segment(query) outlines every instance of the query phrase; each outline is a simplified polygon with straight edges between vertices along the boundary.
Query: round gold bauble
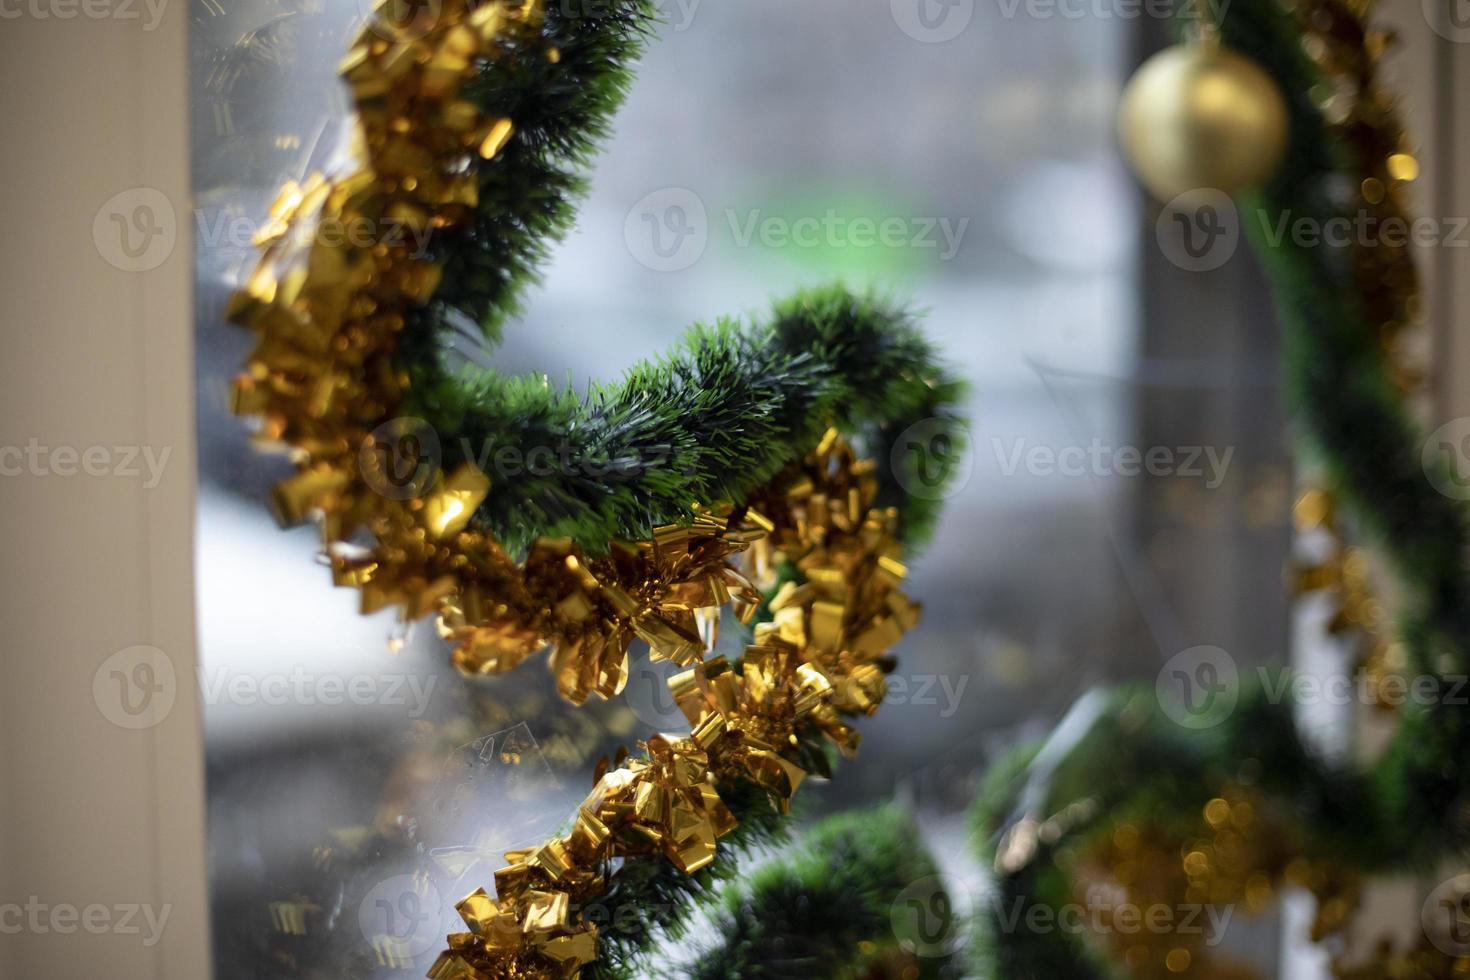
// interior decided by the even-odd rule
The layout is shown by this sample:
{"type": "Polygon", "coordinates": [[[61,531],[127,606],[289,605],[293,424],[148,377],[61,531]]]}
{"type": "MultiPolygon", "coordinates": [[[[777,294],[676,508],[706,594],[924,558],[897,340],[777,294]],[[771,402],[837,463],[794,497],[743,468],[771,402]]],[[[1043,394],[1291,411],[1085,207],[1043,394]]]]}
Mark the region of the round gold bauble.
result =
{"type": "Polygon", "coordinates": [[[1232,196],[1245,188],[1261,184],[1274,174],[1285,152],[1288,134],[1287,104],[1274,80],[1252,61],[1211,41],[1197,41],[1168,48],[1144,63],[1124,90],[1119,115],[1120,140],[1127,159],[1144,186],[1160,201],[1167,202],[1184,193],[1211,187],[1232,196]]]}

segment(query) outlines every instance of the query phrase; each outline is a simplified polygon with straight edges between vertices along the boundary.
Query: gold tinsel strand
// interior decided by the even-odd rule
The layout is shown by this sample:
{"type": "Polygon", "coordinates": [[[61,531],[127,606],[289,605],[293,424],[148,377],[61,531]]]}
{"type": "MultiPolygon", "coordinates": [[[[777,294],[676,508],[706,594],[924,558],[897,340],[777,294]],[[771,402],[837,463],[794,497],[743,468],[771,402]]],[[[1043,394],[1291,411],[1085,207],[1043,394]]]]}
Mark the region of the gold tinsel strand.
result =
{"type": "MultiPolygon", "coordinates": [[[[1372,3],[1345,3],[1340,0],[1299,0],[1294,6],[1303,30],[1303,48],[1319,69],[1323,82],[1313,94],[1319,110],[1354,153],[1355,204],[1377,229],[1408,222],[1407,186],[1419,177],[1419,165],[1389,93],[1377,82],[1380,62],[1392,45],[1393,36],[1369,27],[1372,3]]],[[[1385,608],[1373,585],[1370,559],[1362,549],[1350,545],[1336,518],[1339,503],[1331,489],[1311,487],[1300,496],[1294,512],[1299,533],[1322,532],[1328,537],[1329,554],[1319,563],[1291,569],[1293,593],[1326,592],[1336,605],[1329,629],[1335,636],[1356,630],[1365,643],[1356,670],[1376,694],[1380,708],[1394,707],[1385,692],[1402,667],[1400,650],[1388,636],[1385,608]]],[[[1365,315],[1376,331],[1392,378],[1403,393],[1409,394],[1422,383],[1422,372],[1405,362],[1403,355],[1404,332],[1422,319],[1420,284],[1412,253],[1406,244],[1390,245],[1380,237],[1375,243],[1363,243],[1353,251],[1353,273],[1365,303],[1365,315]]]]}
{"type": "Polygon", "coordinates": [[[577,811],[571,831],[534,849],[507,854],[510,865],[496,873],[496,897],[479,890],[458,906],[469,931],[455,935],[429,975],[437,980],[486,980],[506,977],[553,978],[573,973],[596,956],[596,927],[577,921],[573,911],[596,899],[609,885],[608,867],[619,859],[663,858],[689,874],[714,861],[717,841],[737,826],[721,795],[738,784],[758,785],[783,812],[808,773],[795,759],[803,730],[818,730],[847,755],[857,750],[858,735],[842,718],[875,710],[887,691],[879,657],[916,622],[919,610],[898,589],[904,574],[895,537],[897,514],[872,505],[878,488],[867,465],[833,431],[818,449],[742,512],[743,521],[764,532],[746,554],[746,570],[760,583],[772,585],[777,567],[799,568],[801,582],[785,582],[770,605],[774,618],[755,627],[754,641],[734,665],[719,657],[703,659],[670,680],[671,691],[692,729],[688,735],[656,735],[644,742],[645,755],[602,775],[577,811]]]}
{"type": "Polygon", "coordinates": [[[609,556],[590,559],[565,540],[539,540],[519,564],[470,519],[489,491],[489,478],[472,466],[433,477],[420,495],[404,501],[378,492],[383,469],[406,462],[365,452],[375,428],[394,419],[408,382],[392,363],[399,332],[436,289],[441,270],[394,237],[369,242],[324,232],[339,227],[411,227],[417,235],[463,227],[477,203],[474,158],[493,159],[516,134],[514,119],[485,117],[459,90],[486,63],[500,57],[558,57],[541,39],[539,2],[446,0],[426,31],[397,25],[381,11],[358,36],[340,67],[355,100],[354,137],[346,166],[284,187],[257,242],[263,254],[252,275],[231,301],[230,318],[259,332],[259,342],[235,388],[235,411],[261,417],[260,440],[289,447],[299,472],[275,493],[275,509],[284,523],[318,520],[335,581],[360,590],[364,613],[397,605],[406,621],[435,614],[458,667],[469,674],[506,672],[547,646],[560,693],[573,702],[619,694],[628,678],[628,647],[635,637],[649,643],[653,657],[686,666],[672,686],[692,732],[647,738],[642,756],[599,774],[568,835],[507,856],[511,864],[496,874],[496,896],[478,890],[458,905],[469,931],[453,935],[430,975],[438,979],[571,977],[596,957],[597,929],[574,911],[605,889],[613,861],[662,859],[691,874],[714,860],[716,842],[736,825],[720,793],[738,784],[758,785],[783,812],[807,773],[797,762],[802,734],[817,731],[851,755],[859,739],[843,717],[875,711],[887,690],[879,657],[917,621],[918,609],[897,589],[905,574],[892,509],[876,509],[873,470],[832,430],[807,459],[741,507],[704,508],[690,525],[658,528],[649,542],[614,543],[609,556]],[[755,642],[736,663],[707,657],[723,606],[749,622],[783,566],[798,569],[768,604],[774,618],[755,627],[755,642]]]}
{"type": "Polygon", "coordinates": [[[1284,821],[1272,812],[1265,797],[1245,786],[1231,784],[1201,808],[1193,827],[1165,827],[1143,819],[1118,819],[1077,858],[1072,873],[1075,899],[1098,912],[1100,943],[1138,980],[1158,980],[1179,975],[1254,978],[1257,972],[1222,955],[1215,930],[1230,922],[1223,914],[1237,910],[1254,915],[1269,910],[1287,886],[1308,889],[1319,903],[1311,937],[1318,941],[1341,930],[1357,906],[1359,881],[1323,863],[1301,859],[1284,821]],[[1160,926],[1147,928],[1150,917],[1160,926]]]}
{"type": "Polygon", "coordinates": [[[700,611],[728,603],[751,608],[760,598],[728,563],[752,538],[716,514],[705,512],[689,527],[659,528],[651,542],[615,547],[609,556],[588,560],[566,541],[540,541],[521,565],[469,520],[490,489],[489,478],[469,464],[448,476],[437,472],[421,495],[404,501],[379,493],[381,471],[405,462],[369,453],[374,428],[393,420],[408,382],[391,363],[399,330],[434,293],[441,270],[393,234],[375,242],[325,232],[338,228],[413,228],[416,235],[456,228],[467,222],[478,196],[472,157],[492,158],[515,135],[512,120],[483,118],[458,89],[486,61],[515,46],[515,57],[552,57],[552,50],[537,45],[540,10],[535,2],[475,4],[450,0],[426,34],[398,36],[392,20],[380,19],[365,27],[340,67],[357,103],[351,163],[335,176],[315,174],[303,184],[288,183],[271,209],[272,221],[256,239],[264,254],[246,284],[232,299],[230,317],[258,331],[260,340],[235,388],[235,410],[262,417],[261,440],[291,447],[299,472],[274,493],[275,509],[285,524],[318,518],[336,582],[360,589],[364,613],[399,605],[405,620],[436,614],[459,667],[472,674],[505,672],[548,645],[560,691],[574,703],[619,693],[627,679],[627,647],[635,636],[651,643],[655,657],[688,665],[701,655],[700,611]],[[374,545],[356,543],[364,532],[374,545]]]}

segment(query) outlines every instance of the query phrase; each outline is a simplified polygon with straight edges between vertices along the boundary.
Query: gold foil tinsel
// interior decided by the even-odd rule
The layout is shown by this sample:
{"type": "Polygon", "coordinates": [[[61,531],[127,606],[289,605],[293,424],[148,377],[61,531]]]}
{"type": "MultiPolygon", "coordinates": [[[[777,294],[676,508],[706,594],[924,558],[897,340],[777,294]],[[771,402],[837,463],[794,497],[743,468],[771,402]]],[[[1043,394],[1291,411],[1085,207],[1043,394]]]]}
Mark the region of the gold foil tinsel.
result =
{"type": "Polygon", "coordinates": [[[1315,941],[1340,931],[1358,903],[1358,880],[1337,873],[1328,865],[1303,860],[1286,832],[1286,824],[1272,813],[1264,796],[1243,786],[1229,785],[1203,806],[1193,827],[1163,827],[1145,820],[1119,819],[1080,856],[1072,876],[1076,899],[1098,909],[1099,939],[1135,980],[1160,980],[1181,975],[1253,978],[1259,974],[1222,954],[1221,933],[1234,913],[1257,915],[1273,906],[1287,886],[1307,889],[1317,897],[1318,909],[1312,932],[1315,941]],[[1155,927],[1138,926],[1152,918],[1155,927]],[[1131,926],[1119,922],[1131,916],[1131,926]]]}
{"type": "Polygon", "coordinates": [[[406,620],[436,614],[459,667],[469,673],[503,673],[548,646],[559,689],[572,702],[619,694],[627,677],[627,648],[634,636],[647,640],[657,657],[688,665],[699,658],[706,645],[699,625],[730,600],[751,611],[760,597],[728,563],[752,538],[714,513],[702,513],[691,527],[660,528],[651,542],[615,547],[610,556],[589,560],[565,541],[540,541],[523,564],[515,563],[492,537],[470,524],[470,517],[491,488],[488,478],[470,465],[448,475],[437,473],[409,500],[382,491],[381,470],[402,463],[373,456],[374,429],[395,419],[407,382],[391,362],[398,335],[414,310],[431,298],[441,270],[395,233],[405,224],[432,232],[455,228],[467,221],[478,195],[472,156],[491,156],[515,136],[513,120],[485,118],[458,90],[487,61],[514,46],[516,57],[555,57],[539,40],[540,7],[536,2],[446,0],[428,31],[398,27],[384,15],[363,30],[340,67],[357,103],[351,162],[333,176],[318,174],[283,188],[257,241],[264,254],[254,272],[232,299],[230,317],[258,332],[260,340],[235,388],[236,411],[261,417],[260,439],[289,447],[300,471],[274,493],[275,510],[285,523],[318,518],[336,582],[360,589],[364,613],[399,605],[406,620]],[[390,233],[373,242],[325,231],[343,227],[384,229],[390,233]]]}
{"type": "Polygon", "coordinates": [[[370,241],[325,232],[340,227],[445,231],[463,226],[477,203],[476,157],[492,159],[517,135],[513,118],[487,118],[459,92],[466,81],[497,56],[559,58],[539,37],[539,0],[444,0],[432,25],[398,25],[382,11],[359,35],[340,67],[355,100],[354,137],[346,166],[284,187],[257,242],[263,257],[231,302],[230,318],[257,331],[260,340],[235,388],[235,411],[260,417],[261,441],[288,447],[299,471],[275,491],[274,508],[285,523],[318,520],[336,583],[360,589],[364,613],[398,605],[405,620],[435,614],[461,671],[503,673],[547,646],[559,691],[572,702],[619,694],[627,680],[629,643],[642,638],[656,657],[687,668],[672,684],[692,732],[649,737],[643,755],[599,776],[567,835],[509,856],[492,896],[481,889],[458,904],[468,931],[455,934],[429,974],[437,980],[571,977],[596,957],[596,928],[576,912],[605,888],[613,859],[665,859],[689,873],[713,861],[718,840],[737,825],[720,793],[739,783],[758,785],[782,811],[805,778],[801,737],[819,731],[850,755],[859,738],[843,717],[875,711],[885,692],[883,654],[917,621],[918,609],[897,589],[905,574],[892,509],[876,509],[873,473],[832,430],[809,458],[741,507],[703,508],[691,525],[658,528],[648,542],[614,543],[608,556],[590,559],[567,541],[540,540],[519,564],[470,519],[491,488],[488,478],[470,465],[448,475],[435,471],[411,497],[381,491],[383,470],[406,461],[373,456],[374,431],[396,419],[408,381],[393,365],[398,334],[436,289],[441,270],[394,234],[370,241]],[[771,615],[737,663],[708,658],[724,606],[748,623],[764,599],[761,589],[772,590],[771,615]]]}
{"type": "MultiPolygon", "coordinates": [[[[1368,26],[1372,3],[1348,3],[1343,0],[1299,0],[1295,7],[1303,30],[1303,48],[1322,74],[1323,84],[1314,94],[1319,108],[1351,151],[1356,208],[1374,229],[1408,224],[1408,185],[1418,178],[1420,167],[1391,97],[1378,81],[1381,61],[1392,46],[1392,36],[1368,26]]],[[[1399,649],[1387,635],[1385,608],[1373,585],[1371,564],[1364,550],[1350,546],[1336,518],[1338,507],[1334,492],[1317,486],[1301,495],[1294,511],[1299,534],[1317,530],[1327,535],[1331,551],[1318,564],[1292,569],[1293,592],[1328,591],[1337,606],[1329,628],[1335,636],[1354,629],[1364,640],[1357,671],[1379,696],[1379,707],[1394,707],[1381,693],[1401,669],[1399,649]]],[[[1423,317],[1419,277],[1409,245],[1377,235],[1352,249],[1353,273],[1363,299],[1366,317],[1375,331],[1393,379],[1405,395],[1422,383],[1422,372],[1403,359],[1404,332],[1423,317]]]]}
{"type": "Polygon", "coordinates": [[[774,588],[778,569],[797,569],[797,577],[778,586],[770,622],[762,622],[738,662],[700,656],[669,685],[692,730],[687,735],[657,734],[644,742],[644,754],[601,776],[578,810],[571,831],[534,849],[507,854],[510,865],[496,873],[496,898],[479,891],[459,906],[469,931],[455,935],[429,975],[437,980],[565,977],[595,955],[595,928],[569,912],[597,898],[608,885],[609,866],[617,859],[664,858],[686,873],[699,870],[714,859],[718,840],[737,825],[721,794],[740,784],[757,785],[782,812],[808,774],[801,761],[802,734],[818,730],[844,752],[855,752],[859,738],[843,717],[875,710],[885,691],[881,656],[917,619],[919,609],[898,591],[904,572],[895,538],[896,512],[872,506],[878,489],[870,470],[834,432],[796,469],[735,515],[759,535],[745,555],[745,570],[755,581],[774,588]]]}

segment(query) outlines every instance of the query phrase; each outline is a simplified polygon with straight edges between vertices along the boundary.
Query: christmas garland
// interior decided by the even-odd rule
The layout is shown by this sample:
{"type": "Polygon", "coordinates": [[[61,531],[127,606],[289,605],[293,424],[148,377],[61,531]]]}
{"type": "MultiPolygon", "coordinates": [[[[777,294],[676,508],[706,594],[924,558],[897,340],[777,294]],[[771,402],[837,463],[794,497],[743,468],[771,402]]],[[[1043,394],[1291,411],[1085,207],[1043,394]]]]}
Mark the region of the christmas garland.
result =
{"type": "Polygon", "coordinates": [[[677,974],[693,980],[748,980],[810,977],[939,980],[964,976],[962,957],[945,942],[933,942],[919,927],[895,922],[895,908],[911,913],[916,899],[942,915],[950,908],[948,895],[938,890],[941,869],[918,842],[923,836],[913,817],[898,803],[869,810],[842,813],[818,823],[790,854],[784,854],[727,891],[716,910],[713,934],[718,938],[677,974]]]}
{"type": "Polygon", "coordinates": [[[435,615],[458,668],[473,675],[506,672],[546,647],[560,692],[573,703],[622,691],[633,640],[687,669],[671,683],[691,733],[649,737],[641,755],[600,771],[565,835],[509,857],[491,895],[480,889],[457,906],[469,930],[455,935],[429,975],[438,978],[570,977],[599,960],[599,931],[579,913],[590,902],[645,885],[668,865],[689,876],[713,862],[718,841],[757,816],[757,800],[783,811],[808,772],[827,772],[826,742],[851,755],[859,739],[845,719],[874,711],[885,693],[886,652],[916,621],[919,609],[901,594],[903,545],[923,538],[937,505],[903,492],[916,460],[892,459],[894,439],[916,420],[947,417],[959,392],[903,310],[835,288],[802,294],[779,306],[769,324],[697,327],[678,351],[583,394],[553,390],[546,381],[444,366],[449,338],[477,323],[492,342],[549,246],[569,225],[584,166],[627,86],[627,72],[656,16],[650,0],[611,0],[575,13],[533,0],[448,1],[398,20],[390,3],[369,21],[340,67],[354,99],[351,143],[331,171],[284,187],[258,240],[262,259],[232,301],[230,316],[260,337],[235,390],[237,412],[259,417],[261,441],[287,446],[298,472],[274,493],[282,521],[318,520],[335,582],[359,589],[364,613],[396,605],[406,620],[435,615]],[[505,447],[567,447],[582,465],[495,484],[476,463],[505,447]],[[738,662],[710,656],[724,606],[755,629],[738,662]],[[887,465],[860,461],[848,436],[887,465]],[[339,229],[383,229],[367,241],[339,229]]]}
{"type": "MultiPolygon", "coordinates": [[[[1470,825],[1470,787],[1463,775],[1470,721],[1446,696],[1470,666],[1470,585],[1463,562],[1470,536],[1463,508],[1437,490],[1421,453],[1423,437],[1404,405],[1406,371],[1394,361],[1399,334],[1415,321],[1421,298],[1408,249],[1378,242],[1336,250],[1268,240],[1256,222],[1248,222],[1274,285],[1285,331],[1285,380],[1304,446],[1328,484],[1303,496],[1296,509],[1300,528],[1338,533],[1337,503],[1378,546],[1398,586],[1400,671],[1432,681],[1435,696],[1403,708],[1393,744],[1381,760],[1363,768],[1322,760],[1297,729],[1290,704],[1243,685],[1235,711],[1217,727],[1192,732],[1165,718],[1152,691],[1089,696],[1052,739],[1007,761],[977,806],[977,832],[998,873],[997,910],[1018,904],[1059,907],[1100,886],[1137,908],[1194,902],[1264,909],[1287,884],[1310,888],[1319,899],[1314,939],[1343,932],[1356,906],[1358,881],[1366,875],[1426,869],[1463,853],[1470,825]]],[[[1326,223],[1362,211],[1378,223],[1403,220],[1405,187],[1417,168],[1377,69],[1390,38],[1368,26],[1368,4],[1331,0],[1299,0],[1284,11],[1272,0],[1242,0],[1221,24],[1225,43],[1263,63],[1289,97],[1292,135],[1285,168],[1243,211],[1326,223]]],[[[1004,928],[998,916],[985,916],[982,969],[992,977],[1163,977],[1211,969],[1223,977],[1249,974],[1214,957],[1197,936],[1113,930],[1109,943],[1004,928]]],[[[1377,605],[1364,592],[1363,559],[1340,546],[1326,564],[1301,570],[1300,586],[1339,592],[1338,626],[1377,627],[1377,605]]],[[[1432,946],[1428,936],[1421,948],[1384,957],[1364,973],[1336,964],[1340,976],[1460,976],[1470,961],[1432,946]]]]}

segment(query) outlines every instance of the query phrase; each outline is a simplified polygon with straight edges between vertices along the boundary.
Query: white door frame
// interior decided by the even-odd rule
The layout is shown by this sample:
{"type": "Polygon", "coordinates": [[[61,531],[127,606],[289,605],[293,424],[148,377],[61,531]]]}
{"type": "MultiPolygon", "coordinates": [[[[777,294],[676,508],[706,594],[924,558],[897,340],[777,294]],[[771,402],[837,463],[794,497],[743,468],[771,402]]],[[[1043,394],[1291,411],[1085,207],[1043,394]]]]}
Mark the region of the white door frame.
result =
{"type": "Polygon", "coordinates": [[[0,192],[6,230],[0,290],[0,532],[5,564],[0,607],[0,976],[202,980],[210,975],[204,823],[204,767],[195,660],[192,534],[195,486],[188,123],[186,0],[29,0],[6,5],[0,25],[0,192]],[[138,644],[159,649],[172,673],[137,674],[140,654],[109,658],[138,644]],[[124,709],[123,683],[149,680],[124,709]]]}

